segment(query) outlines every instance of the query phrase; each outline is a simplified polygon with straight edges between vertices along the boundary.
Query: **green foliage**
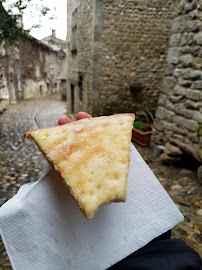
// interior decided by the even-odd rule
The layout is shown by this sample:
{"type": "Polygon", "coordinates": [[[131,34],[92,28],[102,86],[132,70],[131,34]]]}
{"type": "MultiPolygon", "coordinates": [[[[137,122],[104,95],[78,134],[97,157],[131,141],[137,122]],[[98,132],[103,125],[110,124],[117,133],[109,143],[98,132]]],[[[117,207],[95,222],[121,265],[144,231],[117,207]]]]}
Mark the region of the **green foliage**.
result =
{"type": "Polygon", "coordinates": [[[7,12],[4,8],[2,4],[2,2],[0,2],[0,19],[1,17],[0,24],[0,43],[3,41],[7,42],[5,43],[13,44],[18,38],[18,37],[22,35],[23,30],[21,27],[17,27],[17,22],[19,18],[20,15],[12,15],[10,10],[7,12]]]}
{"type": "MultiPolygon", "coordinates": [[[[0,3],[0,43],[3,41],[10,45],[15,44],[19,37],[29,32],[32,28],[36,28],[41,26],[38,23],[32,26],[31,29],[25,31],[22,27],[23,26],[19,26],[19,23],[22,17],[24,10],[28,8],[32,10],[36,9],[39,17],[45,16],[49,13],[50,9],[49,7],[43,6],[43,0],[40,0],[41,4],[34,4],[33,5],[32,0],[16,0],[12,1],[8,0],[1,0],[0,3]]],[[[52,17],[48,19],[53,19],[55,18],[53,14],[52,13],[52,17]]],[[[30,16],[32,16],[31,13],[30,16]]]]}
{"type": "Polygon", "coordinates": [[[199,137],[202,136],[202,124],[198,124],[197,136],[199,137]]]}
{"type": "Polygon", "coordinates": [[[133,127],[143,132],[146,132],[150,130],[151,129],[144,124],[140,122],[136,122],[136,120],[133,125],[133,127]]]}

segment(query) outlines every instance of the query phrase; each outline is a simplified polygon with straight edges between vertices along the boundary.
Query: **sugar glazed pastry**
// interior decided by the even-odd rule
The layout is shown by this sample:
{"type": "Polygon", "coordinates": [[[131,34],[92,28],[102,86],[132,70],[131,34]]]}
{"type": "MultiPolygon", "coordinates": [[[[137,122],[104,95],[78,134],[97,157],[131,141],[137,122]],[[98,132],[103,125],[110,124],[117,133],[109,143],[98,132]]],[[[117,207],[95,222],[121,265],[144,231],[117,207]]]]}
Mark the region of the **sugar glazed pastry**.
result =
{"type": "Polygon", "coordinates": [[[32,130],[25,133],[24,137],[33,139],[36,144],[50,163],[59,174],[71,193],[87,219],[91,219],[100,206],[106,204],[113,202],[125,202],[126,198],[127,180],[130,161],[130,146],[133,123],[135,118],[134,114],[119,114],[115,115],[84,119],[74,122],[59,126],[41,129],[32,130]]]}

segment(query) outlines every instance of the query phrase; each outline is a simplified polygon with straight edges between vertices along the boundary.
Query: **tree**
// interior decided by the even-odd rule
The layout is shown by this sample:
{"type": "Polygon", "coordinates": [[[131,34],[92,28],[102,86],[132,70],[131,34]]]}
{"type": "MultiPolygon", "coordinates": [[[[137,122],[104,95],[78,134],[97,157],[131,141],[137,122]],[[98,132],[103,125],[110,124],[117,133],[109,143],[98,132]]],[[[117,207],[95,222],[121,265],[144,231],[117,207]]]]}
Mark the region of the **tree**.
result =
{"type": "MultiPolygon", "coordinates": [[[[0,44],[3,41],[7,43],[12,44],[22,35],[29,32],[30,29],[25,31],[22,25],[19,25],[19,20],[20,20],[22,16],[24,11],[31,5],[33,1],[31,0],[16,0],[11,2],[10,0],[1,0],[0,3],[0,44]]],[[[38,7],[39,11],[42,16],[48,15],[46,14],[51,10],[47,7],[42,5],[42,6],[38,7]]],[[[31,26],[34,27],[39,27],[39,25],[38,24],[31,26]]]]}

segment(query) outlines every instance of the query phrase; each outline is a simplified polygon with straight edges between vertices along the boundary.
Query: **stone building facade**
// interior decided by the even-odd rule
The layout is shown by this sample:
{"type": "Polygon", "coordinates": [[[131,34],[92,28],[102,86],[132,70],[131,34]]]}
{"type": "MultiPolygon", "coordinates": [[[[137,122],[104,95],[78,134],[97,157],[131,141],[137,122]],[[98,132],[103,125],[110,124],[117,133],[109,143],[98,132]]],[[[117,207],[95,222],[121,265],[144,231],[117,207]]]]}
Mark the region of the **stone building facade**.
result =
{"type": "Polygon", "coordinates": [[[52,29],[52,34],[49,36],[45,37],[42,39],[40,41],[45,44],[50,46],[51,47],[56,50],[60,50],[61,49],[65,51],[66,53],[66,49],[67,45],[66,40],[62,40],[56,37],[56,31],[52,29]]]}
{"type": "Polygon", "coordinates": [[[171,22],[175,14],[174,7],[177,1],[171,0],[144,0],[140,1],[134,0],[127,1],[119,0],[88,0],[86,1],[78,0],[67,1],[67,13],[68,69],[67,73],[68,81],[67,87],[68,101],[68,111],[72,112],[76,112],[80,110],[85,110],[94,115],[102,115],[121,112],[134,112],[137,114],[146,109],[154,114],[157,104],[160,90],[160,86],[163,78],[163,71],[167,52],[168,42],[170,35],[171,22]]]}
{"type": "Polygon", "coordinates": [[[60,54],[60,50],[51,47],[30,36],[25,36],[20,38],[17,46],[6,46],[2,43],[1,49],[3,57],[1,61],[3,79],[2,83],[4,88],[0,90],[0,94],[1,104],[10,102],[11,103],[15,103],[20,100],[33,98],[53,93],[59,93],[63,84],[64,79],[66,88],[66,53],[62,58],[60,54]]]}
{"type": "MultiPolygon", "coordinates": [[[[0,113],[4,110],[9,103],[9,94],[8,90],[6,76],[5,78],[4,71],[4,65],[2,60],[1,58],[0,65],[0,113]]],[[[2,58],[5,54],[5,51],[4,44],[0,44],[0,55],[2,58]]]]}
{"type": "MultiPolygon", "coordinates": [[[[172,24],[171,36],[169,42],[169,47],[167,57],[167,63],[165,67],[165,72],[157,109],[156,114],[155,127],[152,139],[155,144],[165,144],[166,148],[163,158],[165,160],[180,158],[184,152],[194,156],[197,162],[202,163],[202,4],[201,0],[183,0],[178,8],[178,13],[172,24]],[[173,144],[178,153],[173,156],[169,151],[173,144]]],[[[201,181],[202,179],[202,169],[201,171],[201,181]]]]}
{"type": "Polygon", "coordinates": [[[94,32],[93,25],[94,19],[93,15],[94,5],[94,1],[90,0],[82,1],[68,1],[67,2],[67,69],[67,103],[68,111],[73,113],[82,110],[89,112],[92,112],[92,103],[93,93],[92,89],[93,81],[93,64],[94,54],[93,50],[94,38],[94,32]]]}
{"type": "Polygon", "coordinates": [[[55,51],[56,51],[59,59],[63,61],[58,61],[58,58],[56,62],[55,61],[56,74],[58,82],[57,83],[57,88],[56,90],[60,92],[62,99],[62,100],[66,100],[67,96],[67,59],[66,55],[67,51],[67,44],[66,40],[62,40],[56,37],[56,31],[54,30],[52,30],[52,35],[46,37],[41,40],[40,41],[44,44],[48,45],[50,47],[55,51]]]}

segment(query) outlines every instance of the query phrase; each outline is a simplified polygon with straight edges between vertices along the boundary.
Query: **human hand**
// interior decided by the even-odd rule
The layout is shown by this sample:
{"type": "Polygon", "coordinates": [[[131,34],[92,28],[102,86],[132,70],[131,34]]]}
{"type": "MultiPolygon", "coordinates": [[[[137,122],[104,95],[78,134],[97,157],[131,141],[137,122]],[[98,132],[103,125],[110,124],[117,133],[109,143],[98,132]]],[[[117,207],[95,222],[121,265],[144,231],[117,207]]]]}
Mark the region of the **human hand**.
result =
{"type": "MultiPolygon", "coordinates": [[[[69,117],[65,116],[63,116],[58,119],[58,124],[61,125],[69,123],[71,123],[71,119],[70,121],[69,117]]],[[[76,117],[78,121],[79,120],[87,118],[91,118],[92,116],[85,112],[79,112],[76,117]]]]}

